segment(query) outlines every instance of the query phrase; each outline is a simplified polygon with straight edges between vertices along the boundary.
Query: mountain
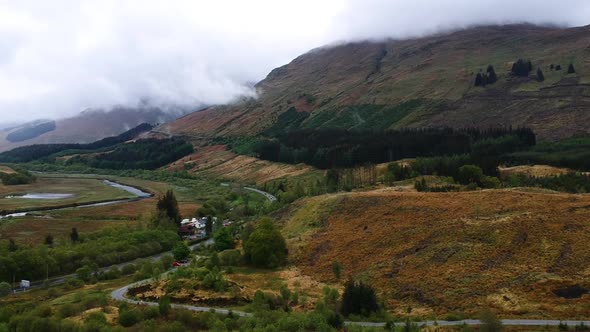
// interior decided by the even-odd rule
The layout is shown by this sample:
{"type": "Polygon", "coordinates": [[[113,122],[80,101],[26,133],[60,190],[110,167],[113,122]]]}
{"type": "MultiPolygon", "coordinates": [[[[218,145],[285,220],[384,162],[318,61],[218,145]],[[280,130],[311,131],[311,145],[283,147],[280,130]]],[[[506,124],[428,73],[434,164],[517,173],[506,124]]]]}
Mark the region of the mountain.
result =
{"type": "Polygon", "coordinates": [[[124,132],[142,123],[158,124],[173,120],[184,113],[184,110],[164,110],[159,107],[136,107],[138,108],[116,107],[108,111],[102,110],[87,110],[73,117],[55,120],[40,120],[16,126],[11,126],[0,131],[0,152],[10,150],[17,147],[35,144],[76,143],[90,143],[106,137],[115,136],[124,132]]]}
{"type": "Polygon", "coordinates": [[[570,28],[524,25],[482,26],[448,33],[413,39],[355,42],[318,48],[300,56],[287,65],[272,70],[267,77],[255,86],[259,97],[228,105],[216,106],[187,115],[161,127],[159,131],[195,137],[238,136],[249,136],[281,130],[303,128],[366,128],[375,129],[416,127],[471,127],[524,126],[531,127],[541,140],[554,140],[590,132],[590,26],[570,28]],[[485,74],[488,66],[493,65],[498,82],[481,87],[475,87],[477,73],[485,74]],[[527,77],[514,76],[511,72],[513,64],[520,58],[531,61],[532,69],[527,77]],[[537,68],[543,72],[544,80],[540,81],[537,76],[537,68]],[[570,62],[577,72],[567,74],[570,62]]]}

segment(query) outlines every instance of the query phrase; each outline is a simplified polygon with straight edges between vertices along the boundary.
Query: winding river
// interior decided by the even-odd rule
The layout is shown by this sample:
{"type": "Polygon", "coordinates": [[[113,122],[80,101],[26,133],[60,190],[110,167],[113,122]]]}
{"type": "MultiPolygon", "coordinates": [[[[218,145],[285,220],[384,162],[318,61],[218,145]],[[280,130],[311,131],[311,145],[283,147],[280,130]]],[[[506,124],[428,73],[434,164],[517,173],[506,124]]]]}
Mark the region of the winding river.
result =
{"type": "Polygon", "coordinates": [[[134,187],[122,184],[108,180],[101,180],[104,184],[118,189],[126,191],[136,196],[135,198],[120,199],[114,200],[95,203],[82,204],[74,206],[43,209],[32,210],[28,211],[23,211],[16,213],[8,214],[0,217],[0,219],[12,217],[21,217],[25,216],[29,213],[45,211],[52,211],[61,210],[67,208],[83,208],[101,206],[116,204],[126,202],[130,202],[139,200],[151,197],[153,194],[146,192],[134,187]]]}

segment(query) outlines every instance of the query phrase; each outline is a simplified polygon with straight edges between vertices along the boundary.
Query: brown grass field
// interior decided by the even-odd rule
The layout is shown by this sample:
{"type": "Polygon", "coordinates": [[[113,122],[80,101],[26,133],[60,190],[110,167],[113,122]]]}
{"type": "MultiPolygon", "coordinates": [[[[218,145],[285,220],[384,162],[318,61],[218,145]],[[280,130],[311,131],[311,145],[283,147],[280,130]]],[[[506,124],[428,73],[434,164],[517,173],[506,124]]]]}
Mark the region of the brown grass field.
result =
{"type": "Polygon", "coordinates": [[[288,241],[291,260],[304,273],[321,282],[336,282],[331,267],[335,260],[342,265],[342,282],[349,277],[366,281],[375,286],[380,297],[392,312],[401,314],[411,305],[414,314],[443,316],[449,313],[458,313],[473,317],[483,308],[489,307],[506,317],[573,319],[590,317],[590,294],[573,299],[560,298],[553,293],[554,289],[576,285],[590,288],[590,195],[553,194],[508,190],[485,190],[474,192],[446,193],[430,193],[379,191],[330,195],[302,200],[277,215],[284,220],[283,231],[288,241]]]}
{"type": "Polygon", "coordinates": [[[529,177],[544,177],[562,175],[573,171],[566,168],[562,168],[545,165],[518,165],[520,166],[506,167],[500,167],[499,169],[501,177],[505,178],[513,174],[521,174],[525,175],[529,177]]]}
{"type": "Polygon", "coordinates": [[[202,175],[212,178],[218,178],[245,183],[261,184],[276,179],[288,176],[296,176],[304,174],[314,170],[314,168],[303,164],[297,165],[293,165],[271,162],[243,155],[239,155],[227,150],[224,145],[217,145],[213,146],[198,147],[196,152],[177,161],[169,165],[166,169],[173,170],[183,170],[186,166],[190,172],[195,174],[202,175]]]}

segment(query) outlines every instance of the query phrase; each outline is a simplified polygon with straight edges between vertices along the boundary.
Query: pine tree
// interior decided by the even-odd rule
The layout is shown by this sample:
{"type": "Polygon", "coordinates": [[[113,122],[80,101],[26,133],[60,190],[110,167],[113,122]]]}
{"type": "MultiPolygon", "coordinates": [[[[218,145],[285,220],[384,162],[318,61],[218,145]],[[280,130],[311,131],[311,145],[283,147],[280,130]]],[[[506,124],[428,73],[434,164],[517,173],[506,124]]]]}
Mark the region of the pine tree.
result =
{"type": "Polygon", "coordinates": [[[14,252],[18,250],[18,247],[15,242],[11,237],[9,240],[8,246],[8,250],[11,252],[14,252]]]}
{"type": "Polygon", "coordinates": [[[44,241],[45,245],[49,246],[49,247],[53,246],[53,243],[54,239],[52,235],[51,234],[47,234],[44,241]]]}
{"type": "Polygon", "coordinates": [[[526,61],[522,59],[518,59],[513,65],[511,71],[515,76],[528,77],[529,73],[532,69],[532,65],[530,61],[526,61]]]}
{"type": "Polygon", "coordinates": [[[482,74],[480,73],[479,72],[476,76],[475,80],[475,84],[473,84],[477,87],[482,86],[482,74]]]}
{"type": "Polygon", "coordinates": [[[544,77],[543,73],[540,67],[537,70],[537,79],[539,82],[543,82],[545,78],[544,77]]]}
{"type": "Polygon", "coordinates": [[[344,316],[348,316],[352,314],[357,315],[363,315],[368,316],[372,313],[376,312],[379,308],[375,291],[372,287],[361,282],[357,283],[351,280],[346,283],[342,298],[342,302],[341,311],[344,316]]]}
{"type": "Polygon", "coordinates": [[[177,201],[174,194],[172,190],[168,190],[165,195],[160,198],[157,203],[157,209],[160,214],[165,214],[169,219],[173,221],[180,227],[181,217],[177,201]]]}
{"type": "Polygon", "coordinates": [[[490,64],[487,68],[488,82],[486,83],[491,84],[492,84],[496,82],[497,80],[497,76],[495,72],[494,67],[490,64]]]}
{"type": "Polygon", "coordinates": [[[572,63],[570,63],[568,67],[568,74],[572,74],[576,72],[572,63]]]}
{"type": "Polygon", "coordinates": [[[483,75],[482,73],[482,86],[486,86],[489,82],[489,80],[488,75],[484,73],[483,75]]]}
{"type": "Polygon", "coordinates": [[[72,228],[70,236],[71,240],[73,243],[78,242],[79,238],[79,235],[76,228],[72,228]]]}
{"type": "Polygon", "coordinates": [[[551,64],[550,66],[550,70],[553,70],[554,68],[554,64],[551,64]]]}
{"type": "Polygon", "coordinates": [[[561,69],[561,64],[560,66],[559,64],[555,66],[555,70],[558,71],[562,70],[561,69]]]}

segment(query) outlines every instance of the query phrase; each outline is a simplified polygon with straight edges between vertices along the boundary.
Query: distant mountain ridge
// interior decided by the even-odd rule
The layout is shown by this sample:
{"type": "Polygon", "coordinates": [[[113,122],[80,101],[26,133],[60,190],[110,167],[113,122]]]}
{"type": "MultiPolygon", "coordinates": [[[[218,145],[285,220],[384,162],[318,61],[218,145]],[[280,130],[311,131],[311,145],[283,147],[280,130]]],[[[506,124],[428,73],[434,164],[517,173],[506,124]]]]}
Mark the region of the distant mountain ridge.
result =
{"type": "Polygon", "coordinates": [[[36,121],[18,126],[13,126],[0,131],[0,152],[10,150],[17,147],[36,144],[77,143],[90,143],[104,138],[118,135],[143,123],[159,124],[174,120],[188,111],[182,109],[164,110],[158,107],[143,106],[141,107],[116,107],[108,111],[89,109],[75,116],[63,119],[36,121]],[[53,123],[52,129],[42,126],[48,123],[53,123]]]}
{"type": "Polygon", "coordinates": [[[203,111],[192,113],[160,127],[159,131],[192,137],[251,136],[271,131],[306,128],[325,128],[390,129],[428,127],[531,127],[542,140],[554,140],[581,134],[590,134],[590,26],[571,28],[546,27],[523,24],[499,26],[481,26],[444,34],[414,39],[357,42],[315,49],[294,59],[291,63],[272,70],[267,77],[256,85],[258,97],[234,104],[209,107],[203,111]],[[481,87],[475,87],[476,73],[485,73],[489,65],[494,66],[498,82],[481,87]],[[531,61],[533,67],[527,78],[511,75],[512,64],[521,58],[531,61]],[[537,76],[537,68],[543,72],[544,80],[540,81],[537,76]],[[576,69],[576,73],[567,73],[569,63],[576,69]]]}

